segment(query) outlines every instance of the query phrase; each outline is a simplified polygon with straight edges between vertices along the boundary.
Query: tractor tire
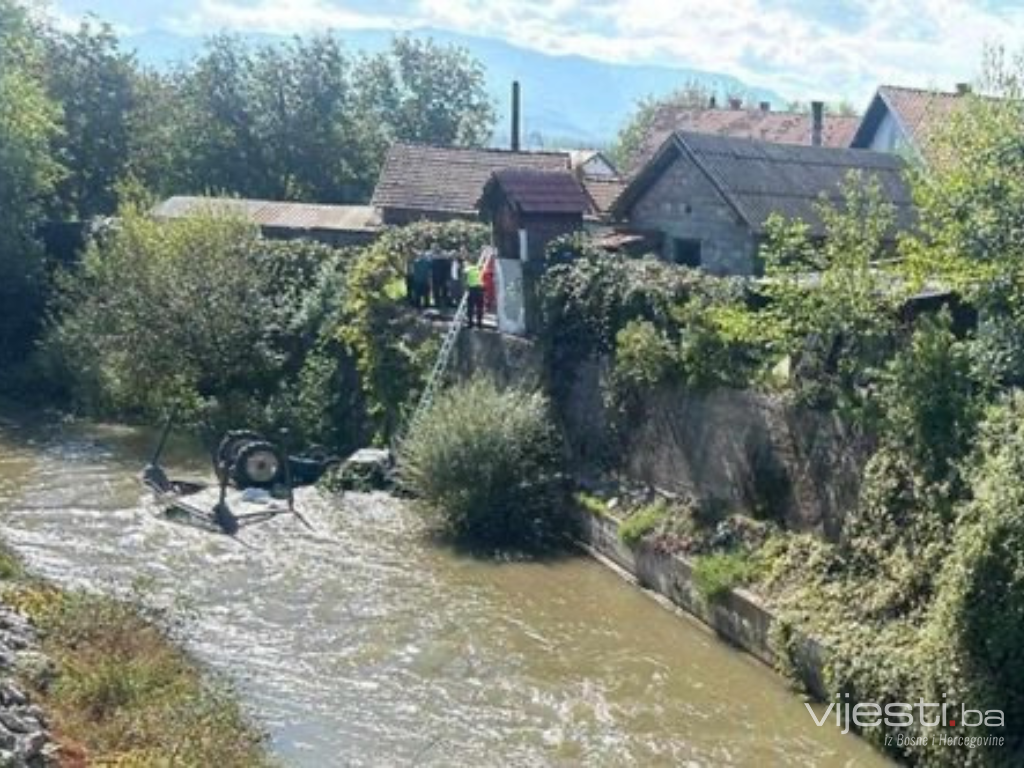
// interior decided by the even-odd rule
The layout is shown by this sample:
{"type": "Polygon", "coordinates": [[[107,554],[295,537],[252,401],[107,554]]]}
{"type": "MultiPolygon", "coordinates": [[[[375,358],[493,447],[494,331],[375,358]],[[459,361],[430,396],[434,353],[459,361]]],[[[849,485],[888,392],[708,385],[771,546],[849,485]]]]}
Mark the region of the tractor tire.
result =
{"type": "Polygon", "coordinates": [[[286,459],[274,445],[266,441],[251,441],[243,444],[237,451],[234,462],[230,466],[230,478],[236,488],[241,489],[252,487],[262,488],[268,490],[283,483],[286,459]]]}
{"type": "Polygon", "coordinates": [[[223,482],[226,478],[222,475],[230,476],[230,468],[234,465],[240,450],[246,443],[255,442],[262,442],[266,439],[259,433],[248,430],[231,430],[226,433],[218,445],[215,456],[215,469],[219,479],[223,482]]]}

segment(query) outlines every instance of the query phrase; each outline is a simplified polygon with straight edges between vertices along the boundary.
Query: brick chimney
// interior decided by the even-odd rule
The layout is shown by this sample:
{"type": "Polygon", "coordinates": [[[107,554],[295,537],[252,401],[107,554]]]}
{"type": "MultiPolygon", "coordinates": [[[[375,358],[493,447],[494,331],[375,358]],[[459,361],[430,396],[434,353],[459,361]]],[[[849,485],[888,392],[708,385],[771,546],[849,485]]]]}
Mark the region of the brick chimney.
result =
{"type": "Polygon", "coordinates": [[[812,114],[811,143],[812,146],[822,146],[823,142],[824,124],[824,103],[821,101],[811,101],[811,108],[812,114]]]}

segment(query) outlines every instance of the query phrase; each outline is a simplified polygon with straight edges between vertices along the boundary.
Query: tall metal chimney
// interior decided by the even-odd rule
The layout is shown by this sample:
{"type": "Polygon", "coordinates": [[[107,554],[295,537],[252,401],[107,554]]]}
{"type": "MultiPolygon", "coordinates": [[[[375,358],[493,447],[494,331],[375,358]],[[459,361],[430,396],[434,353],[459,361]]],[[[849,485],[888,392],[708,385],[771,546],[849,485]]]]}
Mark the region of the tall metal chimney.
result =
{"type": "Polygon", "coordinates": [[[812,146],[822,146],[823,142],[824,124],[824,103],[821,101],[811,101],[812,118],[811,141],[812,146]]]}
{"type": "Polygon", "coordinates": [[[520,151],[520,85],[518,81],[513,81],[512,85],[511,96],[512,101],[511,106],[511,147],[512,151],[520,151]]]}

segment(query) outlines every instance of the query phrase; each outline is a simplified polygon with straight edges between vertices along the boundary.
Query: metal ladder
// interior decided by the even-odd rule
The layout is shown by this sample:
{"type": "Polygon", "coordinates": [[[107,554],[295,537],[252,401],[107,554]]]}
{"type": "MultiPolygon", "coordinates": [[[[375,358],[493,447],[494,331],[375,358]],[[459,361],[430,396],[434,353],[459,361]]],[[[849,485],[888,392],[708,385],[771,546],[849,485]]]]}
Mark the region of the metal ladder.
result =
{"type": "MultiPolygon", "coordinates": [[[[447,371],[452,354],[468,313],[468,290],[464,290],[462,296],[450,325],[446,333],[439,353],[417,405],[411,417],[399,432],[395,443],[399,444],[410,429],[415,426],[431,406],[447,371]]],[[[478,268],[485,269],[488,260],[493,256],[492,249],[489,247],[484,249],[477,263],[478,268]]]]}

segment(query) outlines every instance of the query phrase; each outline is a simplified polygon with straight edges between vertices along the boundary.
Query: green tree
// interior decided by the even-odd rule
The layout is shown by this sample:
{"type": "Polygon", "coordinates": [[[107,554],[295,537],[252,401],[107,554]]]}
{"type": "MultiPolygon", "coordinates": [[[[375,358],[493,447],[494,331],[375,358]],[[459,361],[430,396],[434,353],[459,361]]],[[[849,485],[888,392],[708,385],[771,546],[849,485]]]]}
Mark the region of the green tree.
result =
{"type": "Polygon", "coordinates": [[[239,220],[209,213],[171,222],[154,221],[140,207],[128,206],[119,213],[119,224],[90,247],[79,267],[64,280],[57,322],[47,344],[69,376],[78,400],[95,412],[152,416],[176,399],[187,406],[222,405],[218,415],[260,419],[259,411],[287,378],[298,373],[327,311],[314,289],[324,275],[340,269],[340,261],[329,248],[299,242],[282,244],[263,240],[256,229],[239,220]]]}
{"type": "Polygon", "coordinates": [[[402,445],[401,480],[426,510],[439,520],[446,531],[471,543],[489,546],[540,546],[553,544],[556,536],[566,529],[559,438],[551,423],[546,399],[541,394],[515,389],[499,389],[492,381],[479,377],[440,393],[430,410],[412,426],[402,445]]]}
{"type": "Polygon", "coordinates": [[[925,148],[927,165],[917,169],[915,192],[920,219],[917,236],[907,241],[904,248],[908,273],[916,285],[937,285],[954,290],[979,309],[983,320],[978,334],[991,375],[1005,383],[1024,384],[1024,212],[1024,59],[1009,60],[997,49],[991,51],[979,90],[987,94],[967,96],[962,107],[951,116],[947,127],[931,137],[925,148]]]}
{"type": "Polygon", "coordinates": [[[381,140],[420,142],[443,145],[477,146],[485,144],[494,129],[495,111],[487,92],[484,68],[466,50],[453,46],[440,45],[429,39],[423,40],[401,35],[394,39],[389,50],[363,59],[358,66],[355,79],[359,86],[362,109],[373,118],[373,124],[379,127],[381,140]]]}
{"type": "Polygon", "coordinates": [[[870,403],[869,389],[875,370],[885,363],[892,341],[903,289],[885,263],[894,251],[895,208],[884,200],[879,184],[852,174],[847,181],[842,205],[820,204],[819,209],[827,236],[813,239],[808,224],[774,216],[767,222],[768,238],[760,253],[765,263],[765,278],[760,289],[769,302],[762,315],[766,337],[777,358],[788,357],[794,366],[794,382],[801,397],[810,402],[857,408],[870,403]]]}
{"type": "Polygon", "coordinates": [[[60,177],[60,167],[51,154],[51,143],[58,135],[59,111],[47,95],[42,75],[43,52],[38,42],[40,31],[21,4],[12,0],[0,0],[0,368],[6,372],[9,364],[24,357],[31,347],[39,324],[44,296],[45,280],[42,251],[34,236],[42,214],[41,202],[48,198],[60,177]]]}
{"type": "Polygon", "coordinates": [[[117,39],[109,25],[87,21],[74,33],[51,32],[47,37],[46,71],[49,94],[62,108],[62,130],[55,140],[55,152],[67,170],[56,189],[56,214],[70,215],[80,219],[113,213],[117,206],[116,184],[125,176],[129,157],[130,116],[135,106],[134,80],[135,64],[133,57],[120,51],[117,39]]]}

